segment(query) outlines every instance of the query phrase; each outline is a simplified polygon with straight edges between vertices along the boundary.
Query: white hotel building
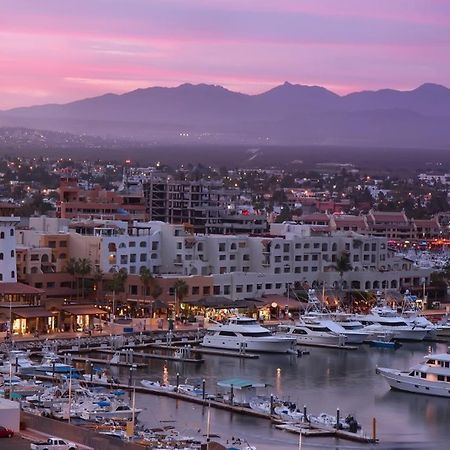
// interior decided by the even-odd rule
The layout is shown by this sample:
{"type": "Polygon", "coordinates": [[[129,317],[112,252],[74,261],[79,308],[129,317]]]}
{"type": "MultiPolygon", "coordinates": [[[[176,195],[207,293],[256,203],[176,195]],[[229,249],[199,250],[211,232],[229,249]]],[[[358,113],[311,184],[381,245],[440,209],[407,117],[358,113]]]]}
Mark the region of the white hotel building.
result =
{"type": "Polygon", "coordinates": [[[14,208],[8,204],[2,204],[0,207],[0,282],[6,282],[13,283],[17,282],[16,263],[16,247],[15,226],[21,220],[13,215],[14,208]]]}
{"type": "Polygon", "coordinates": [[[152,273],[169,277],[186,277],[203,276],[212,281],[213,294],[238,299],[285,293],[288,285],[307,282],[311,286],[325,286],[330,288],[342,285],[344,289],[368,290],[409,288],[429,281],[430,271],[413,267],[412,261],[398,257],[389,249],[385,238],[360,235],[351,231],[331,232],[325,227],[289,224],[272,224],[270,234],[265,236],[227,235],[195,235],[182,225],[173,225],[160,222],[134,223],[130,228],[126,222],[114,221],[69,223],[68,231],[70,235],[69,252],[71,257],[87,257],[105,273],[126,269],[129,274],[139,274],[142,266],[148,268],[152,273]],[[342,279],[335,267],[337,259],[346,253],[353,270],[343,273],[342,279]]]}

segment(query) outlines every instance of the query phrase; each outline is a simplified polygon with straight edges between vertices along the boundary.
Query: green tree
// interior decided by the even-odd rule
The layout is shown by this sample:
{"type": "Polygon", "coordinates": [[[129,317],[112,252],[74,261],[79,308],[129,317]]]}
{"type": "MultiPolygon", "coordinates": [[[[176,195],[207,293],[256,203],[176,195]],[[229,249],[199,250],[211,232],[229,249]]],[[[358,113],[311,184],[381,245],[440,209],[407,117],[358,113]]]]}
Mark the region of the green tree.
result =
{"type": "Polygon", "coordinates": [[[181,279],[177,279],[174,284],[175,298],[175,314],[179,316],[180,303],[182,303],[183,299],[187,296],[189,291],[189,287],[185,281],[181,279]]]}
{"type": "Polygon", "coordinates": [[[350,261],[349,256],[346,252],[342,252],[340,256],[336,259],[336,263],[334,267],[337,272],[339,272],[340,278],[340,286],[342,289],[343,283],[343,277],[344,273],[352,270],[352,267],[350,261]]]}
{"type": "Polygon", "coordinates": [[[79,296],[79,285],[77,276],[79,271],[79,264],[78,260],[74,258],[70,258],[67,262],[65,267],[65,271],[71,275],[72,275],[73,279],[75,283],[76,295],[77,300],[79,296]]]}
{"type": "Polygon", "coordinates": [[[149,289],[152,283],[154,278],[151,272],[147,267],[143,266],[142,266],[140,270],[140,279],[144,288],[144,296],[150,295],[149,294],[149,289]]]}
{"type": "Polygon", "coordinates": [[[81,280],[81,285],[82,297],[84,300],[85,296],[85,278],[91,273],[92,269],[91,261],[87,258],[80,258],[78,261],[78,274],[81,280]]]}
{"type": "Polygon", "coordinates": [[[96,267],[93,273],[93,278],[96,294],[96,300],[98,300],[99,296],[100,286],[102,283],[104,278],[104,274],[102,270],[97,266],[96,267]]]}

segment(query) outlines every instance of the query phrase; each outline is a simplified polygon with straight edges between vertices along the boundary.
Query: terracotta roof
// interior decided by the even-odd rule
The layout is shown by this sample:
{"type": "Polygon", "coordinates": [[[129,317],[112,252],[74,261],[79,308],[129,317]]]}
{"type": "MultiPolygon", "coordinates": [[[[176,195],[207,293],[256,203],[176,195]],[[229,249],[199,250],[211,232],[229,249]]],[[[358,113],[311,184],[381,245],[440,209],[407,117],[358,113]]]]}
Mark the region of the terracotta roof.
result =
{"type": "Polygon", "coordinates": [[[393,212],[377,211],[373,211],[371,214],[377,223],[378,221],[383,222],[398,222],[407,223],[408,221],[404,213],[405,212],[393,212]]]}
{"type": "Polygon", "coordinates": [[[16,294],[21,295],[19,294],[42,295],[45,291],[19,282],[16,283],[12,282],[2,282],[0,285],[0,294],[12,294],[10,295],[16,294]]]}
{"type": "Polygon", "coordinates": [[[330,219],[329,218],[327,214],[317,213],[313,213],[311,214],[307,214],[303,215],[300,217],[302,221],[320,221],[329,222],[330,219]]]}
{"type": "Polygon", "coordinates": [[[66,306],[62,306],[61,309],[62,311],[67,312],[74,315],[96,315],[107,314],[107,312],[101,309],[91,305],[68,305],[66,306]]]}
{"type": "Polygon", "coordinates": [[[24,307],[22,308],[12,308],[12,313],[17,316],[23,318],[34,318],[41,317],[45,318],[48,317],[52,317],[54,314],[50,311],[42,307],[24,307]]]}

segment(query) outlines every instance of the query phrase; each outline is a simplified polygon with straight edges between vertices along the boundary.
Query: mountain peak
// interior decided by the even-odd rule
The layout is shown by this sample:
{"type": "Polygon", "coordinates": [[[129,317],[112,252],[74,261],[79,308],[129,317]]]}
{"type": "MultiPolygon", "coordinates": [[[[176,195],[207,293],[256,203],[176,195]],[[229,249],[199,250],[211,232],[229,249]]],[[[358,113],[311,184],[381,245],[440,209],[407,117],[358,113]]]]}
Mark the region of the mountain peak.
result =
{"type": "Polygon", "coordinates": [[[412,91],[419,92],[424,92],[428,93],[437,92],[448,92],[449,90],[448,88],[442,85],[428,82],[429,83],[424,83],[412,91]]]}

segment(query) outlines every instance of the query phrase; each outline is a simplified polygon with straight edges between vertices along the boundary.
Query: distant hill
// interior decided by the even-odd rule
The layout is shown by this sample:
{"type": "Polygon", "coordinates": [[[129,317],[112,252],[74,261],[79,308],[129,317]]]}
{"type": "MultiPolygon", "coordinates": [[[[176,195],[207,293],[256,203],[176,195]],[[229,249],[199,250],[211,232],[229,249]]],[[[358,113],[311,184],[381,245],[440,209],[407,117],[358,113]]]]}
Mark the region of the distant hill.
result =
{"type": "Polygon", "coordinates": [[[450,89],[436,84],[425,84],[411,91],[400,91],[389,89],[359,92],[341,96],[321,87],[286,83],[259,95],[248,95],[230,91],[220,86],[202,84],[198,85],[186,84],[173,88],[156,87],[137,90],[120,95],[108,94],[61,105],[53,104],[14,109],[0,112],[0,126],[23,127],[97,136],[104,138],[130,139],[151,144],[209,144],[338,145],[364,147],[380,146],[446,148],[450,146],[450,89]]]}

